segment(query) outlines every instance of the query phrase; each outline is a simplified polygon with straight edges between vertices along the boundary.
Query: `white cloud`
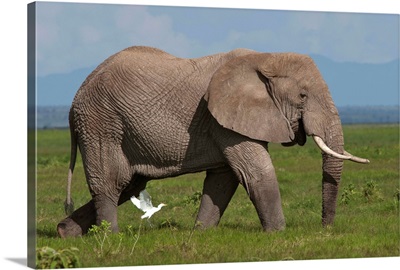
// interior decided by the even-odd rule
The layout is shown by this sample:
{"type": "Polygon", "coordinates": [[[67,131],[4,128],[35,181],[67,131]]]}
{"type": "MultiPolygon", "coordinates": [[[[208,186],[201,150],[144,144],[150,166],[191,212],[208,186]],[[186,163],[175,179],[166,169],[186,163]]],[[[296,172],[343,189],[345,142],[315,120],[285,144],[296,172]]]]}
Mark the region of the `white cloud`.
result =
{"type": "Polygon", "coordinates": [[[173,8],[165,9],[131,5],[71,4],[39,2],[37,22],[38,39],[37,54],[39,75],[64,72],[68,72],[74,69],[96,65],[112,54],[124,48],[134,45],[154,46],[181,57],[190,57],[225,51],[239,47],[243,47],[261,51],[291,51],[324,55],[333,60],[377,63],[389,61],[398,58],[398,18],[394,15],[376,15],[349,13],[278,11],[257,11],[257,12],[221,9],[217,11],[213,9],[198,9],[194,8],[184,9],[173,8]],[[190,13],[194,17],[189,26],[184,23],[191,19],[190,13]],[[211,20],[218,21],[218,24],[210,24],[211,20]]]}
{"type": "Polygon", "coordinates": [[[143,45],[154,46],[185,57],[195,44],[183,35],[174,32],[171,19],[165,15],[159,16],[152,16],[144,6],[124,5],[98,5],[50,3],[38,2],[37,30],[38,44],[37,48],[38,74],[43,76],[48,74],[68,72],[80,68],[97,65],[112,54],[120,50],[133,45],[143,45]]]}

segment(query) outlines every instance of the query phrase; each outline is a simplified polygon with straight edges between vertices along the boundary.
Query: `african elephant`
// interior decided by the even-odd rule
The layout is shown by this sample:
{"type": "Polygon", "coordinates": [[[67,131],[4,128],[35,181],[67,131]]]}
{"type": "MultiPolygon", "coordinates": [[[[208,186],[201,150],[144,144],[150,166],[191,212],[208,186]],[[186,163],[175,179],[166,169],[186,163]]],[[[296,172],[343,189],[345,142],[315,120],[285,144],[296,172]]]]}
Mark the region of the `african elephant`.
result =
{"type": "Polygon", "coordinates": [[[307,136],[312,136],[321,148],[323,164],[322,193],[323,200],[322,215],[322,225],[332,224],[335,216],[336,201],[344,159],[365,163],[370,162],[345,152],[340,119],[327,85],[310,57],[293,53],[262,53],[245,49],[240,49],[195,59],[178,58],[155,48],[143,47],[130,47],[111,56],[96,68],[85,80],[76,94],[69,113],[71,140],[71,156],[67,189],[66,210],[71,208],[70,186],[78,145],[81,153],[86,178],[92,199],[58,224],[57,229],[61,237],[84,235],[91,226],[105,220],[110,222],[113,231],[118,231],[117,218],[117,206],[128,200],[133,195],[137,196],[149,180],[202,171],[206,171],[201,202],[196,222],[204,229],[218,224],[239,183],[244,187],[257,212],[264,231],[284,230],[285,224],[277,178],[268,150],[268,143],[280,143],[287,146],[298,144],[304,146],[307,136]]]}

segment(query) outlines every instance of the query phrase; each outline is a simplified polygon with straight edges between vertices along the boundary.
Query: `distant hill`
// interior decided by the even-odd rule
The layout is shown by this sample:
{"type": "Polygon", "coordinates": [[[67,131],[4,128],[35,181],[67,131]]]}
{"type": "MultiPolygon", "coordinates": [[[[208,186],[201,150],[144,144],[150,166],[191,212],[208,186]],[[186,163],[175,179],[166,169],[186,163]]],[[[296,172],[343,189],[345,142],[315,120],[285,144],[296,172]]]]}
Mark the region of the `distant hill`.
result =
{"type": "Polygon", "coordinates": [[[336,105],[340,107],[345,106],[385,105],[399,105],[399,59],[387,63],[379,64],[365,64],[345,62],[341,63],[332,61],[325,57],[317,55],[311,55],[329,87],[332,96],[336,105]]]}
{"type": "Polygon", "coordinates": [[[37,102],[38,106],[70,106],[75,95],[80,86],[88,75],[90,74],[94,67],[90,67],[76,70],[70,73],[62,74],[54,74],[37,78],[37,102]]]}
{"type": "MultiPolygon", "coordinates": [[[[348,106],[344,107],[338,107],[339,113],[343,124],[357,124],[364,123],[368,124],[377,123],[399,123],[399,106],[348,106]]],[[[44,107],[38,107],[37,112],[37,128],[41,129],[62,128],[68,128],[68,120],[69,106],[46,106],[44,107]]]]}

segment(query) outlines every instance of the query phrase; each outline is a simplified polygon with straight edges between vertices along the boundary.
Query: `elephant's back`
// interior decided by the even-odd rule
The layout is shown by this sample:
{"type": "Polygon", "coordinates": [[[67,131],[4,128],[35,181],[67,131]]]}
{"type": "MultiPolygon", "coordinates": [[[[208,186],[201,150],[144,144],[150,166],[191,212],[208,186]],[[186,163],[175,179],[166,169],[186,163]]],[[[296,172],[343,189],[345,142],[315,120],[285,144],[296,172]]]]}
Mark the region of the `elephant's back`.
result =
{"type": "Polygon", "coordinates": [[[176,58],[176,57],[160,49],[152,47],[144,46],[131,46],[117,53],[118,54],[124,54],[126,53],[131,55],[135,54],[142,55],[147,54],[161,56],[167,56],[171,57],[176,58]]]}
{"type": "MultiPolygon", "coordinates": [[[[171,95],[169,99],[177,98],[179,100],[183,96],[188,96],[192,99],[196,99],[195,103],[198,103],[200,99],[204,94],[212,75],[222,62],[221,60],[225,54],[220,54],[194,59],[189,59],[176,57],[159,49],[142,46],[134,46],[125,49],[109,57],[102,63],[88,76],[79,89],[75,97],[75,101],[83,101],[87,102],[94,95],[106,96],[113,99],[118,102],[123,101],[127,99],[131,102],[144,102],[148,103],[155,102],[154,106],[167,95],[171,95]]],[[[187,99],[181,102],[187,103],[187,99]]]]}
{"type": "Polygon", "coordinates": [[[199,80],[201,76],[200,69],[192,60],[178,58],[155,48],[147,47],[130,47],[108,58],[89,75],[78,91],[74,99],[71,112],[79,122],[78,128],[82,130],[82,134],[91,126],[100,125],[106,129],[119,125],[114,129],[121,133],[130,134],[128,137],[143,140],[151,137],[154,145],[158,145],[156,148],[173,143],[177,136],[184,140],[189,140],[188,130],[200,101],[206,90],[208,82],[199,80]]]}

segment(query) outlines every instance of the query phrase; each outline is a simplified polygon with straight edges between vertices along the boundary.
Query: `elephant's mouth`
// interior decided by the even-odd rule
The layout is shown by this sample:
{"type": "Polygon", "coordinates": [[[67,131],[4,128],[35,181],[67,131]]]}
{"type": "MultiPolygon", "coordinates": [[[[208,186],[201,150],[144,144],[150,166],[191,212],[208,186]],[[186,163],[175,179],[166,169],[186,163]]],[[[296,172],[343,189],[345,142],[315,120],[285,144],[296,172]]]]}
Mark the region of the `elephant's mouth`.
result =
{"type": "Polygon", "coordinates": [[[291,127],[293,131],[295,136],[293,141],[286,143],[282,143],[283,146],[287,147],[292,146],[296,144],[303,146],[306,142],[307,138],[303,123],[302,119],[297,120],[296,118],[296,120],[291,122],[291,127]]]}

